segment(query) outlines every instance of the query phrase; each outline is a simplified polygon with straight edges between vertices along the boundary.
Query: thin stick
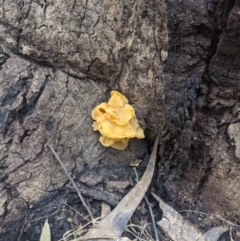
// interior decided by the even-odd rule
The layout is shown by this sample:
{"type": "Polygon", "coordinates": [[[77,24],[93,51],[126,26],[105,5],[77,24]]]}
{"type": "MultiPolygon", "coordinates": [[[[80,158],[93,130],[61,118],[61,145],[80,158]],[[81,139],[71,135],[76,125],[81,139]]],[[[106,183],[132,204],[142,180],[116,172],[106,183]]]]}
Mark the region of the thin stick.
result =
{"type": "MultiPolygon", "coordinates": [[[[86,216],[85,216],[82,214],[77,210],[71,206],[67,204],[63,203],[63,205],[67,206],[71,209],[73,210],[80,216],[85,220],[87,220],[86,216]]],[[[87,217],[88,217],[88,216],[87,215],[87,217]]]]}
{"type": "Polygon", "coordinates": [[[72,184],[76,191],[83,205],[86,209],[89,215],[90,216],[93,223],[94,225],[94,218],[90,209],[87,205],[80,192],[75,183],[71,177],[67,170],[60,159],[57,154],[54,150],[51,145],[48,145],[49,149],[51,150],[55,157],[58,161],[67,175],[72,184]]]}
{"type": "MultiPolygon", "coordinates": [[[[149,209],[150,214],[153,226],[155,236],[155,240],[158,241],[159,241],[158,235],[157,231],[156,224],[153,213],[151,205],[146,196],[145,194],[144,197],[144,198],[146,202],[149,209]]],[[[133,167],[134,173],[135,171],[136,181],[139,182],[139,179],[137,171],[135,167],[133,167]]]]}
{"type": "Polygon", "coordinates": [[[43,216],[32,220],[31,222],[34,222],[41,219],[46,219],[56,214],[56,213],[60,211],[61,210],[56,210],[55,212],[47,216],[43,216]]]}
{"type": "MultiPolygon", "coordinates": [[[[68,238],[73,235],[74,232],[78,232],[77,233],[80,237],[79,233],[87,232],[89,230],[84,230],[84,227],[85,229],[88,225],[92,224],[92,221],[91,221],[86,224],[82,226],[73,232],[66,234],[66,236],[65,236],[59,240],[57,241],[63,241],[67,238],[68,238]]],[[[99,217],[94,220],[95,222],[95,223],[99,221],[101,218],[99,217]]],[[[70,240],[72,241],[76,240],[75,238],[74,240],[70,240]]],[[[81,237],[80,238],[81,240],[81,237]]]]}
{"type": "Polygon", "coordinates": [[[230,226],[230,241],[234,241],[232,235],[232,226],[230,226]]]}
{"type": "Polygon", "coordinates": [[[127,225],[126,229],[125,230],[133,235],[135,235],[133,236],[142,240],[153,240],[153,239],[146,228],[147,222],[144,226],[144,227],[134,224],[130,223],[132,224],[127,225]],[[133,228],[136,228],[141,231],[140,236],[144,236],[143,238],[139,237],[139,232],[135,229],[133,228]],[[131,227],[131,231],[130,229],[131,227]],[[138,237],[137,235],[138,233],[138,237]]]}
{"type": "Polygon", "coordinates": [[[103,236],[97,236],[99,237],[94,237],[84,238],[84,237],[71,240],[72,241],[84,241],[91,240],[91,241],[95,240],[97,241],[102,239],[104,240],[108,239],[106,240],[116,241],[120,240],[119,237],[115,237],[103,236]]]}
{"type": "Polygon", "coordinates": [[[24,225],[23,225],[19,236],[17,241],[19,241],[22,235],[24,229],[24,225]]]}

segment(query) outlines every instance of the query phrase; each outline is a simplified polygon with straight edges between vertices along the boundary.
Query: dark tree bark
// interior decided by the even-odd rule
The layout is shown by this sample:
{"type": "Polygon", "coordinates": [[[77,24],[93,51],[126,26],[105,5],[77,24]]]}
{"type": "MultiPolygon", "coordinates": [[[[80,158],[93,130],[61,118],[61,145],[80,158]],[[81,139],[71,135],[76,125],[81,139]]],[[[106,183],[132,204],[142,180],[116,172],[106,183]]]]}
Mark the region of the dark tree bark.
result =
{"type": "MultiPolygon", "coordinates": [[[[217,214],[235,221],[239,219],[239,178],[239,89],[239,29],[239,3],[232,1],[221,1],[209,3],[202,2],[202,6],[198,1],[198,7],[186,5],[181,11],[187,13],[183,21],[180,13],[171,13],[176,14],[174,18],[175,24],[169,25],[178,29],[171,43],[169,58],[165,66],[171,74],[166,84],[169,95],[169,100],[165,100],[166,107],[170,104],[172,98],[179,101],[172,101],[175,108],[168,107],[170,111],[166,111],[167,120],[171,123],[169,128],[172,133],[176,129],[176,143],[173,148],[171,144],[168,155],[166,151],[160,166],[163,171],[162,176],[166,176],[165,166],[169,171],[167,179],[161,180],[163,189],[171,198],[176,203],[180,201],[182,205],[187,204],[195,210],[197,206],[191,204],[198,203],[197,208],[217,214]]],[[[172,6],[171,9],[179,9],[182,4],[178,3],[178,8],[172,6]]]]}
{"type": "MultiPolygon", "coordinates": [[[[55,226],[54,239],[61,238],[60,228],[67,231],[66,216],[73,215],[71,210],[63,207],[63,203],[73,203],[77,200],[68,184],[68,180],[63,171],[48,149],[48,143],[53,146],[76,181],[84,195],[93,198],[92,205],[96,205],[94,200],[104,200],[115,206],[127,191],[126,186],[131,186],[133,175],[129,162],[141,158],[145,167],[149,149],[158,132],[162,133],[159,149],[159,160],[155,174],[156,178],[152,184],[157,194],[179,209],[192,209],[217,214],[234,222],[240,218],[240,184],[239,180],[240,162],[240,123],[239,85],[240,54],[239,1],[229,0],[205,0],[197,1],[159,0],[151,1],[147,0],[127,1],[89,0],[84,1],[68,0],[3,0],[0,4],[0,106],[0,234],[4,240],[32,240],[39,238],[39,228],[45,219],[38,219],[56,213],[52,220],[55,226]],[[98,141],[99,135],[92,130],[91,110],[99,103],[107,100],[111,89],[122,91],[134,106],[142,125],[145,129],[146,140],[133,140],[125,151],[120,152],[100,145],[98,141]],[[116,181],[115,190],[112,184],[108,186],[109,181],[116,181]]],[[[84,208],[77,203],[80,210],[84,208]]]]}

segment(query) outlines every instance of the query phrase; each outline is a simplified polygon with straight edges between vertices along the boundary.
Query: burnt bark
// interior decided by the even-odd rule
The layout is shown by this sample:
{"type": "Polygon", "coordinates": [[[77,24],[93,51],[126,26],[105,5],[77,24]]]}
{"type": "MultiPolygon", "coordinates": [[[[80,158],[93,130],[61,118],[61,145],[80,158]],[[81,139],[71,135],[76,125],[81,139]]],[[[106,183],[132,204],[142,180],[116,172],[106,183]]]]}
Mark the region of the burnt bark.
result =
{"type": "MultiPolygon", "coordinates": [[[[163,177],[168,169],[168,177],[164,180],[160,177],[162,185],[160,189],[176,205],[182,208],[202,210],[220,215],[236,222],[239,218],[239,192],[235,190],[239,189],[238,181],[239,177],[239,156],[238,152],[239,146],[239,129],[238,125],[239,121],[239,46],[239,32],[238,19],[239,3],[232,1],[220,1],[213,3],[215,11],[210,11],[208,2],[205,14],[200,4],[198,8],[190,9],[188,23],[192,24],[191,28],[181,25],[181,21],[177,19],[178,36],[172,41],[175,48],[172,53],[175,57],[173,61],[167,61],[166,66],[176,70],[170,79],[182,84],[180,88],[172,91],[169,87],[170,98],[176,97],[182,102],[176,101],[173,113],[165,112],[171,124],[170,130],[176,130],[177,141],[173,148],[170,144],[170,151],[163,153],[163,160],[158,164],[163,177]],[[197,10],[201,13],[193,12],[197,10]]],[[[166,100],[165,104],[168,105],[170,101],[166,100]]],[[[175,85],[168,81],[174,88],[175,85]]]]}
{"type": "MultiPolygon", "coordinates": [[[[48,143],[53,146],[76,181],[84,195],[91,198],[92,207],[98,206],[96,200],[109,202],[114,207],[133,184],[133,174],[129,163],[137,159],[142,159],[142,168],[146,165],[149,150],[157,133],[161,131],[162,135],[159,148],[159,160],[152,185],[157,194],[179,209],[187,208],[220,215],[234,222],[240,218],[240,193],[239,174],[240,166],[239,85],[240,54],[239,2],[232,0],[207,0],[195,1],[155,0],[122,1],[92,0],[81,1],[69,0],[3,0],[0,5],[0,167],[0,235],[6,240],[31,240],[38,239],[40,226],[44,220],[38,218],[48,216],[56,212],[51,221],[57,230],[68,230],[70,225],[65,221],[67,217],[77,215],[63,203],[75,205],[84,213],[83,209],[75,196],[63,171],[47,148],[48,143]],[[146,140],[133,140],[125,151],[120,152],[109,148],[102,147],[98,141],[99,135],[92,130],[91,110],[99,103],[107,100],[111,89],[120,90],[135,107],[142,126],[145,128],[146,140]]],[[[54,238],[60,238],[62,234],[56,230],[54,238]]]]}

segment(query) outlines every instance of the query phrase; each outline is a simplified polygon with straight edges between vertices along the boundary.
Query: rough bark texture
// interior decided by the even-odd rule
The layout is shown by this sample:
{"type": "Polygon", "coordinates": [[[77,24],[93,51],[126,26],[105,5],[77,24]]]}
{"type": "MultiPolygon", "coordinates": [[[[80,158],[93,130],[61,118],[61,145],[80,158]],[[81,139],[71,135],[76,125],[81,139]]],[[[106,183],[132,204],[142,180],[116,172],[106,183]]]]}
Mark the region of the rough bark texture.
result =
{"type": "MultiPolygon", "coordinates": [[[[202,209],[236,221],[240,218],[239,205],[239,170],[240,166],[239,161],[239,116],[239,69],[240,65],[239,58],[239,5],[231,1],[220,1],[206,4],[203,0],[189,5],[175,2],[178,6],[170,9],[178,9],[182,6],[181,13],[172,13],[176,22],[177,36],[171,41],[172,45],[166,67],[170,67],[170,77],[166,84],[173,86],[168,89],[174,106],[166,111],[167,120],[171,122],[170,131],[176,129],[180,134],[174,148],[169,150],[169,155],[164,155],[164,160],[159,165],[163,177],[168,169],[168,176],[164,181],[160,178],[162,184],[161,193],[165,193],[175,204],[188,209],[202,209]],[[186,17],[182,20],[183,12],[186,17]],[[171,54],[176,57],[171,58],[171,54]]],[[[166,94],[165,103],[167,107],[170,103],[166,94]]]]}
{"type": "MultiPolygon", "coordinates": [[[[66,184],[68,179],[48,149],[46,144],[52,144],[70,173],[74,175],[81,191],[95,200],[104,200],[115,206],[131,184],[132,171],[128,164],[138,158],[147,159],[147,150],[159,130],[163,130],[159,154],[159,162],[153,186],[162,197],[166,198],[180,208],[186,207],[219,214],[233,221],[240,218],[240,191],[239,173],[240,169],[239,84],[240,51],[239,4],[231,0],[204,0],[198,1],[150,0],[124,1],[92,0],[81,1],[71,0],[3,0],[0,4],[0,42],[1,46],[0,61],[0,181],[0,232],[4,240],[16,240],[21,233],[20,240],[33,240],[39,237],[39,225],[43,222],[37,218],[52,214],[64,203],[69,201],[67,194],[71,189],[66,184]],[[91,110],[99,103],[108,99],[108,94],[111,89],[121,90],[135,107],[142,126],[146,127],[146,141],[133,140],[125,151],[120,152],[100,145],[98,141],[99,135],[92,130],[91,110]]],[[[66,225],[63,220],[66,216],[61,208],[54,221],[58,220],[59,228],[65,229],[66,225]]],[[[55,232],[55,239],[63,235],[55,232]]]]}

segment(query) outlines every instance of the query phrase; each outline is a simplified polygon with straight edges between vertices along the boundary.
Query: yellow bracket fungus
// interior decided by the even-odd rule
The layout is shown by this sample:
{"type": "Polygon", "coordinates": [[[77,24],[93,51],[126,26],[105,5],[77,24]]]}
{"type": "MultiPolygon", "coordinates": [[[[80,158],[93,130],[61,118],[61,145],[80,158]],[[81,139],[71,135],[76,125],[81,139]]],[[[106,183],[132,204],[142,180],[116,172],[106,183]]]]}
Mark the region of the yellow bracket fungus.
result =
{"type": "Polygon", "coordinates": [[[124,150],[128,144],[129,138],[135,138],[142,139],[145,137],[142,129],[139,125],[136,117],[135,112],[132,106],[128,104],[129,102],[127,98],[120,93],[116,91],[111,91],[110,94],[111,96],[108,103],[102,103],[94,108],[91,114],[92,118],[94,121],[92,126],[94,131],[98,131],[102,134],[99,140],[103,146],[110,147],[120,150],[124,150]]]}

